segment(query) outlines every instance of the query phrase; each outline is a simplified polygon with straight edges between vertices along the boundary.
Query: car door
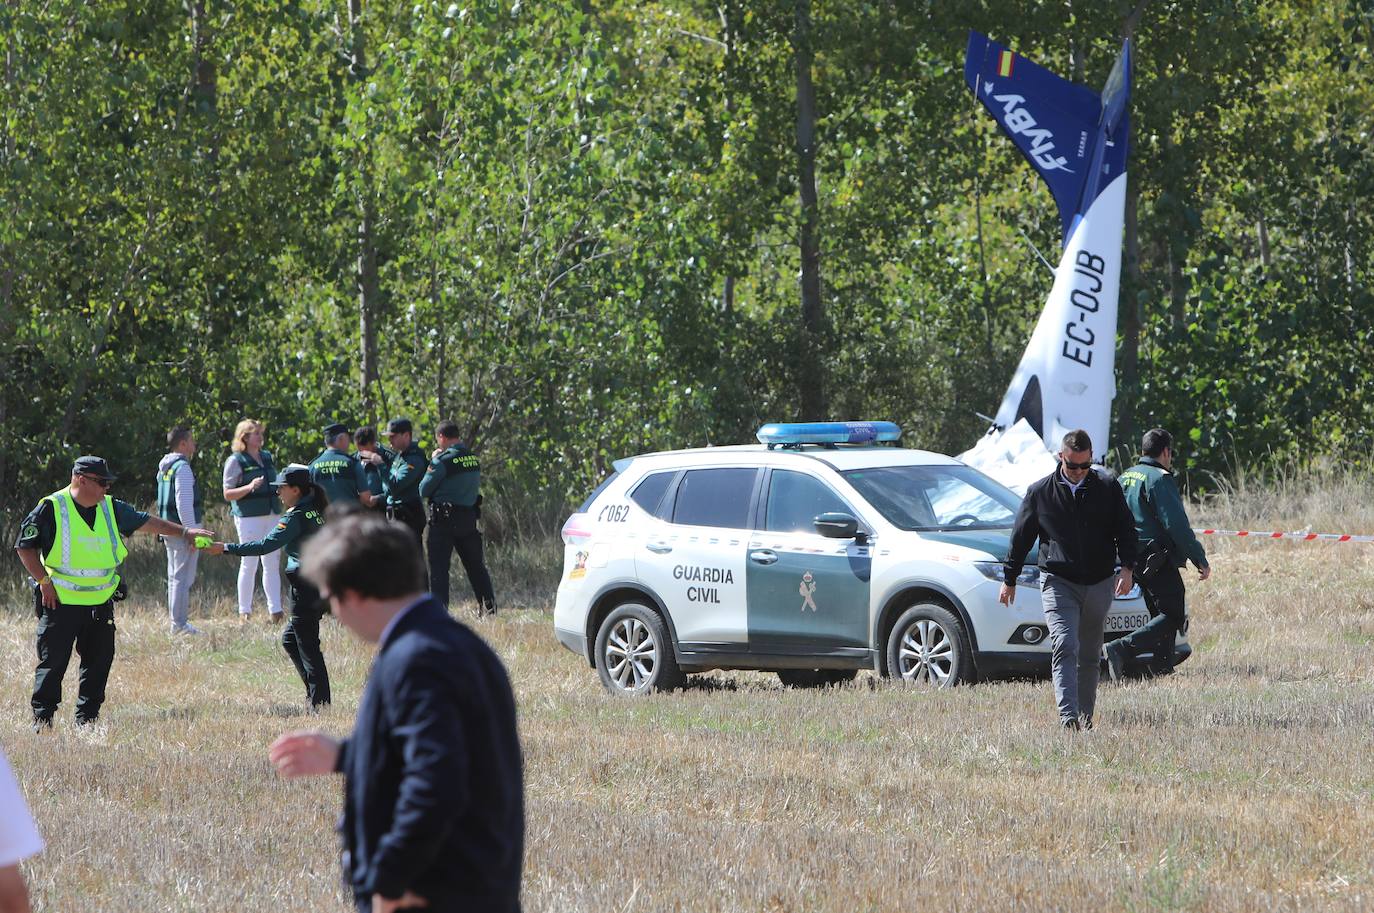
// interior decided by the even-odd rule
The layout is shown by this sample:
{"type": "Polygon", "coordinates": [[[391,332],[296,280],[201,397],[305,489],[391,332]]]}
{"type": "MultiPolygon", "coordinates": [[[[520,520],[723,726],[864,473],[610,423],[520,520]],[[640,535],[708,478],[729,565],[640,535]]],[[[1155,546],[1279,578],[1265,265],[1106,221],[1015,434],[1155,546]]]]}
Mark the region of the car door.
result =
{"type": "Polygon", "coordinates": [[[658,508],[659,520],[645,530],[644,539],[636,550],[636,570],[639,578],[659,596],[670,614],[679,644],[688,650],[737,647],[747,643],[747,624],[744,559],[745,543],[762,472],[759,467],[720,467],[683,470],[658,508]]]}
{"type": "Polygon", "coordinates": [[[800,471],[773,468],[766,483],[767,493],[757,530],[750,536],[746,561],[749,641],[751,649],[762,647],[782,652],[822,653],[845,647],[869,647],[871,549],[854,541],[825,538],[815,531],[813,519],[823,512],[841,512],[857,517],[861,529],[872,530],[861,515],[822,478],[800,471]]]}

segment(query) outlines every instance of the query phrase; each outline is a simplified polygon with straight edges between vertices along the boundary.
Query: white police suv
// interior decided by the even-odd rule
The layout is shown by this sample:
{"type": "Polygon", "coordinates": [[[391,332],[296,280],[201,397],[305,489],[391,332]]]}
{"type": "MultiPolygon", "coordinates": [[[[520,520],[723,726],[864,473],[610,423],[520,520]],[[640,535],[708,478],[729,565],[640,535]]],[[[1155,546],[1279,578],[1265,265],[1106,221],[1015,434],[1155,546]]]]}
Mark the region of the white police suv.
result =
{"type": "MultiPolygon", "coordinates": [[[[757,432],[761,444],[664,452],[624,459],[562,528],[566,556],[553,619],[558,640],[596,669],[606,689],[635,694],[677,687],[688,673],[717,669],[774,670],[788,686],[826,685],[850,680],[862,669],[925,686],[942,687],[994,677],[1048,673],[1048,639],[1033,554],[1019,581],[1024,590],[1011,608],[996,601],[1019,496],[978,471],[944,455],[895,447],[902,431],[890,422],[768,424],[757,432]]],[[[1137,591],[1115,601],[1107,620],[1108,640],[1146,622],[1149,612],[1137,591]]],[[[1191,650],[1180,638],[1180,657],[1191,650]]]]}

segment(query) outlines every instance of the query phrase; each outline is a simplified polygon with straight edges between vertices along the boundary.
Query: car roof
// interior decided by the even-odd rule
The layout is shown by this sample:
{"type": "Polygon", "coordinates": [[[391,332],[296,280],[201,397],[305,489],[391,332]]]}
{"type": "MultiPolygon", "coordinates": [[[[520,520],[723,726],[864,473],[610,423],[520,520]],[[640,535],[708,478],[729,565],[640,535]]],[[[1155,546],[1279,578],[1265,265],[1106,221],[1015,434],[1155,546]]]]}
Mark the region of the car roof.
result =
{"type": "Polygon", "coordinates": [[[818,460],[839,471],[900,466],[954,466],[965,465],[953,458],[936,452],[879,445],[842,445],[834,447],[808,446],[801,449],[783,448],[770,449],[762,444],[719,446],[647,453],[617,462],[617,469],[624,471],[632,463],[647,470],[662,466],[692,466],[756,464],[785,465],[790,461],[818,460]]]}

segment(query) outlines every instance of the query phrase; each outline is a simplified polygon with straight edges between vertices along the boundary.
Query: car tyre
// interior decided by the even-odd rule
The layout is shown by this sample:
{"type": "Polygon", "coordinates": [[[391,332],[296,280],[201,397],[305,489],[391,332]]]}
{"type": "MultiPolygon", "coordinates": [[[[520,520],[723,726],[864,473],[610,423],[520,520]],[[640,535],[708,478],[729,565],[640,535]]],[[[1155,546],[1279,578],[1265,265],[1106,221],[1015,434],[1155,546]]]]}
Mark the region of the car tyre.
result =
{"type": "Polygon", "coordinates": [[[642,604],[626,602],[609,613],[599,628],[595,644],[596,667],[603,686],[612,693],[628,695],[641,695],[678,688],[685,682],[685,676],[678,666],[666,625],[656,612],[642,604]]]}
{"type": "Polygon", "coordinates": [[[857,670],[828,669],[816,670],[794,669],[792,670],[777,670],[777,676],[783,685],[792,688],[814,688],[827,687],[847,683],[854,680],[857,675],[857,670]]]}
{"type": "Polygon", "coordinates": [[[900,615],[892,629],[886,645],[886,670],[889,677],[901,683],[932,688],[943,688],[973,682],[972,652],[968,636],[961,622],[950,609],[937,603],[926,602],[912,605],[900,615]]]}

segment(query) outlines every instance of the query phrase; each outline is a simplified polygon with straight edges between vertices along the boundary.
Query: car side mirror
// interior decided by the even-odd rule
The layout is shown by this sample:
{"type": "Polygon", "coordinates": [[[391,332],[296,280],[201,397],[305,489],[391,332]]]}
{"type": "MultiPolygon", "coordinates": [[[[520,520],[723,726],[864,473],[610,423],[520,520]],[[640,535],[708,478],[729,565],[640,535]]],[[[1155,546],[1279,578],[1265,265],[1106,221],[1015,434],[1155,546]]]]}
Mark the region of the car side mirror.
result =
{"type": "Polygon", "coordinates": [[[849,514],[838,512],[828,512],[818,515],[813,521],[816,531],[821,535],[827,538],[838,539],[851,539],[856,537],[858,533],[858,520],[849,514]]]}

